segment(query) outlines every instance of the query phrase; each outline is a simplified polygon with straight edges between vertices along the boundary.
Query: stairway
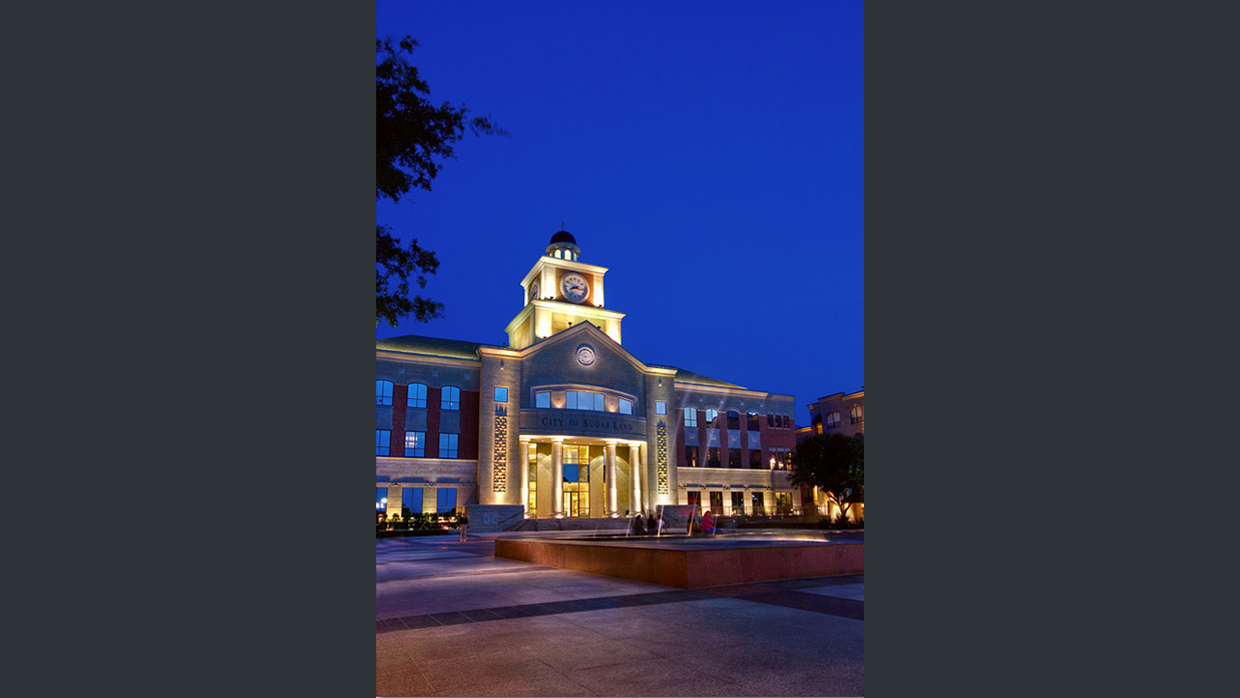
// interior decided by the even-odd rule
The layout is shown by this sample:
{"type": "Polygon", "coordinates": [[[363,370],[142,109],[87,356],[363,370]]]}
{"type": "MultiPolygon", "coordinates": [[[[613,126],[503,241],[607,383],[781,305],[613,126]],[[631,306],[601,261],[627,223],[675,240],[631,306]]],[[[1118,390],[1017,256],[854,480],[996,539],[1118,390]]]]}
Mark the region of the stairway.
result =
{"type": "Polygon", "coordinates": [[[559,519],[552,518],[540,519],[526,519],[505,530],[514,532],[525,531],[598,531],[623,532],[627,530],[631,520],[624,518],[566,518],[559,519]]]}

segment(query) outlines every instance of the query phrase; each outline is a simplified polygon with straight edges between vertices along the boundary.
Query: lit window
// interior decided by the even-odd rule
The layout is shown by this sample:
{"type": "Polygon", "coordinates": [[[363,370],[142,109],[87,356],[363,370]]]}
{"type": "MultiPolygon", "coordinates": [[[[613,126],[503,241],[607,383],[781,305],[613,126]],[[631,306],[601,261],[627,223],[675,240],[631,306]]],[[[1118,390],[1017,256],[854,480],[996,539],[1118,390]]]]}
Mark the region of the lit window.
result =
{"type": "Polygon", "coordinates": [[[460,388],[452,386],[447,386],[442,389],[441,410],[460,410],[460,388]]]}
{"type": "Polygon", "coordinates": [[[594,411],[604,411],[604,397],[602,393],[598,393],[582,391],[566,391],[566,409],[572,409],[594,411]]]}
{"type": "Polygon", "coordinates": [[[449,458],[454,459],[458,457],[458,442],[459,434],[440,433],[439,448],[439,458],[449,458]]]}
{"type": "Polygon", "coordinates": [[[382,380],[376,380],[376,387],[377,406],[388,406],[392,405],[393,387],[393,382],[382,380]]]}
{"type": "Polygon", "coordinates": [[[717,428],[718,426],[717,419],[718,421],[718,411],[714,409],[707,409],[705,412],[705,417],[707,422],[707,426],[711,428],[717,428]]]}
{"type": "Polygon", "coordinates": [[[666,415],[666,402],[662,401],[656,401],[656,414],[661,415],[666,415]]]}
{"type": "Polygon", "coordinates": [[[405,433],[405,442],[404,457],[415,457],[420,458],[425,457],[425,432],[415,432],[411,431],[405,433]]]}
{"type": "Polygon", "coordinates": [[[390,438],[391,434],[390,430],[376,430],[376,456],[385,456],[389,455],[390,447],[390,438]]]}
{"type": "Polygon", "coordinates": [[[498,403],[506,403],[508,399],[508,393],[507,388],[496,387],[494,391],[494,401],[498,403]]]}
{"type": "Polygon", "coordinates": [[[694,428],[698,427],[697,412],[696,408],[686,408],[684,411],[684,426],[694,428]]]}
{"type": "Polygon", "coordinates": [[[619,413],[630,415],[633,413],[633,402],[624,398],[619,398],[619,413]]]}
{"type": "Polygon", "coordinates": [[[550,391],[535,392],[535,408],[550,408],[550,391]]]}
{"type": "Polygon", "coordinates": [[[411,384],[408,386],[407,407],[422,408],[427,408],[427,386],[423,384],[411,384]]]}

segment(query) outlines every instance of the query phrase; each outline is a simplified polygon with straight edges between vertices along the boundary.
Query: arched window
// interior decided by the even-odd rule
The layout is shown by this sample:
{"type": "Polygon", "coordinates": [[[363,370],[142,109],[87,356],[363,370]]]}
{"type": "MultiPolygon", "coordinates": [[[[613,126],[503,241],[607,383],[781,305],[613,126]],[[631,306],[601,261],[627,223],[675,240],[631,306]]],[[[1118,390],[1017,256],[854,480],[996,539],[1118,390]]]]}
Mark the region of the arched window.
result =
{"type": "Polygon", "coordinates": [[[733,409],[726,412],[727,420],[727,428],[733,430],[739,430],[739,413],[733,409]]]}
{"type": "Polygon", "coordinates": [[[460,388],[453,386],[446,386],[442,389],[441,410],[460,410],[460,388]]]}
{"type": "Polygon", "coordinates": [[[840,417],[838,412],[833,412],[828,414],[825,421],[827,429],[833,429],[837,427],[840,421],[840,417]]]}
{"type": "Polygon", "coordinates": [[[384,380],[376,380],[376,387],[377,406],[392,406],[393,382],[384,380]]]}
{"type": "Polygon", "coordinates": [[[709,428],[718,428],[718,417],[719,413],[718,410],[712,409],[708,409],[704,411],[708,429],[709,428]]]}
{"type": "Polygon", "coordinates": [[[863,423],[863,414],[860,406],[853,406],[850,410],[850,424],[856,424],[863,423]]]}
{"type": "Polygon", "coordinates": [[[423,384],[419,384],[415,383],[408,386],[408,392],[407,407],[423,408],[427,407],[427,386],[423,384]]]}

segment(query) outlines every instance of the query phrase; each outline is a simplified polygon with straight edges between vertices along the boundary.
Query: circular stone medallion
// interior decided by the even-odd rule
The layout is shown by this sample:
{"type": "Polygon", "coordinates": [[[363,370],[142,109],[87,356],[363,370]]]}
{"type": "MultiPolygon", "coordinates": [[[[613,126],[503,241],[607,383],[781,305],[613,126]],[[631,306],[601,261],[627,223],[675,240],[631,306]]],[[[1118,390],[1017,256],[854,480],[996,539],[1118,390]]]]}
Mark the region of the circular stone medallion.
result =
{"type": "Polygon", "coordinates": [[[584,366],[589,366],[593,364],[595,360],[595,353],[592,347],[588,345],[581,345],[576,352],[576,357],[579,363],[584,366]]]}

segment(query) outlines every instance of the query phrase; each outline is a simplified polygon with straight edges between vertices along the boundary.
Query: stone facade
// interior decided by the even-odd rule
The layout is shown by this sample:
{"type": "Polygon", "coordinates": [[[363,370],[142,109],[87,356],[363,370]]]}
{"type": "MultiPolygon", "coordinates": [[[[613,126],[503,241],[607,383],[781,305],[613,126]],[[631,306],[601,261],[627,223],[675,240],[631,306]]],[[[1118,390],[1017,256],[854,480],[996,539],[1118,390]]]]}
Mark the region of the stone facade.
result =
{"type": "Polygon", "coordinates": [[[756,491],[770,509],[778,492],[789,493],[785,455],[795,443],[791,420],[794,397],[747,389],[677,368],[644,363],[619,344],[622,314],[602,307],[604,268],[581,263],[573,237],[562,230],[521,283],[526,305],[508,326],[508,347],[415,336],[377,341],[377,484],[387,496],[387,512],[399,514],[402,488],[423,488],[423,500],[445,488],[456,489],[455,509],[510,513],[519,506],[526,517],[619,517],[690,502],[691,492],[703,491],[702,505],[709,505],[711,491],[725,492],[726,511],[731,511],[731,492],[743,492],[750,512],[756,491]],[[704,446],[713,440],[724,455],[719,467],[685,462],[685,441],[704,446]],[[691,410],[697,421],[686,436],[686,413],[691,410]],[[707,409],[720,412],[715,425],[706,424],[707,409]],[[576,273],[584,284],[565,276],[576,273]]]}

